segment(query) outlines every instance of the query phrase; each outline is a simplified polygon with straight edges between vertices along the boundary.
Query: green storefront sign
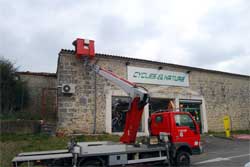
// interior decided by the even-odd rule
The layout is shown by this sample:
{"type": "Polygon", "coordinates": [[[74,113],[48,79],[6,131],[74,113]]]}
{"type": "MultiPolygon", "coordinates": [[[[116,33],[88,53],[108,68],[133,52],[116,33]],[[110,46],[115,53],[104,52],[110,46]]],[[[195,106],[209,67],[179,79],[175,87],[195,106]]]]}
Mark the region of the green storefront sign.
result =
{"type": "Polygon", "coordinates": [[[188,74],[187,73],[171,71],[154,69],[149,68],[145,68],[128,66],[128,80],[137,83],[144,83],[162,85],[167,85],[182,86],[186,87],[189,86],[188,74]]]}
{"type": "Polygon", "coordinates": [[[153,73],[139,72],[134,72],[133,77],[136,78],[145,79],[160,80],[170,80],[178,82],[184,82],[185,78],[185,76],[172,75],[162,74],[153,73]]]}

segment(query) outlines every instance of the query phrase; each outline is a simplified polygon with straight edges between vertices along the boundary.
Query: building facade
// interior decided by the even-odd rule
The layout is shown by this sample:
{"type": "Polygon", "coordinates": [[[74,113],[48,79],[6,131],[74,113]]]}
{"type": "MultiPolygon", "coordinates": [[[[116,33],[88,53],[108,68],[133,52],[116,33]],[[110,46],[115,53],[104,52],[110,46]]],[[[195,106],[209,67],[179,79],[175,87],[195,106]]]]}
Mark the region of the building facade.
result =
{"type": "Polygon", "coordinates": [[[27,72],[18,72],[17,74],[23,82],[26,82],[28,90],[29,96],[29,100],[27,106],[23,109],[22,110],[27,112],[31,114],[35,117],[38,118],[43,119],[47,121],[55,123],[57,120],[57,82],[56,77],[57,77],[55,73],[49,73],[27,72]]]}
{"type": "MultiPolygon", "coordinates": [[[[228,115],[231,119],[232,125],[232,130],[242,130],[249,129],[250,125],[249,121],[250,119],[250,76],[234,74],[216,71],[158,62],[130,58],[100,54],[96,54],[95,60],[97,64],[106,69],[112,71],[118,75],[129,80],[147,89],[151,98],[150,102],[145,108],[142,120],[139,134],[148,134],[148,119],[151,113],[163,110],[170,110],[190,112],[200,125],[202,132],[215,131],[223,131],[223,117],[228,115]]],[[[82,61],[76,58],[73,51],[67,50],[62,50],[59,54],[57,71],[58,101],[58,114],[57,131],[65,133],[121,133],[123,128],[126,112],[128,108],[129,99],[125,92],[104,78],[85,68],[82,61]],[[62,93],[62,84],[73,84],[75,92],[71,94],[62,93]]]]}

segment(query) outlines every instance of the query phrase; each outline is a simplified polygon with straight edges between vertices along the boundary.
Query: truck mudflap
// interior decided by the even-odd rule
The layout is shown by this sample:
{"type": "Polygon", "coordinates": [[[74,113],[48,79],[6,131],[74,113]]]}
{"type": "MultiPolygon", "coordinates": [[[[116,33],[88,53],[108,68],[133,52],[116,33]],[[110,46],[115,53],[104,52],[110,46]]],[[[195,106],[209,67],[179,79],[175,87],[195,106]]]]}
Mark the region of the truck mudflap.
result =
{"type": "Polygon", "coordinates": [[[35,152],[21,153],[17,155],[17,156],[13,158],[12,162],[13,166],[17,167],[18,165],[18,164],[26,162],[33,162],[47,160],[56,159],[67,158],[71,158],[73,157],[72,153],[71,153],[67,150],[56,150],[52,151],[45,151],[35,152]]]}

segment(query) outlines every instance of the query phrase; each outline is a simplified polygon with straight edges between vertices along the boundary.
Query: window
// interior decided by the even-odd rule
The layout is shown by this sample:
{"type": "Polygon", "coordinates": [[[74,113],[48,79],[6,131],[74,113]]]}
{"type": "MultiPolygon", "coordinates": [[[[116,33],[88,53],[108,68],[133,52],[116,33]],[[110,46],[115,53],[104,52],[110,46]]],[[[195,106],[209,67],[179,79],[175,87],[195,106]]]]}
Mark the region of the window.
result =
{"type": "Polygon", "coordinates": [[[129,103],[129,97],[121,97],[113,96],[112,99],[112,132],[122,132],[124,128],[126,117],[126,112],[128,111],[129,103]]]}
{"type": "MultiPolygon", "coordinates": [[[[125,124],[126,118],[126,114],[129,108],[130,98],[128,97],[116,96],[112,96],[112,124],[111,122],[112,128],[112,132],[123,132],[125,124]]],[[[142,130],[142,124],[141,124],[138,130],[140,133],[142,130]]]]}
{"type": "Polygon", "coordinates": [[[202,133],[202,129],[201,114],[201,109],[202,101],[200,100],[186,100],[182,99],[181,101],[180,99],[180,111],[189,112],[197,123],[199,125],[200,129],[200,133],[202,133]]]}
{"type": "Polygon", "coordinates": [[[182,114],[179,114],[175,115],[175,121],[177,126],[187,126],[191,129],[195,129],[195,126],[193,121],[190,117],[189,115],[182,114]]]}

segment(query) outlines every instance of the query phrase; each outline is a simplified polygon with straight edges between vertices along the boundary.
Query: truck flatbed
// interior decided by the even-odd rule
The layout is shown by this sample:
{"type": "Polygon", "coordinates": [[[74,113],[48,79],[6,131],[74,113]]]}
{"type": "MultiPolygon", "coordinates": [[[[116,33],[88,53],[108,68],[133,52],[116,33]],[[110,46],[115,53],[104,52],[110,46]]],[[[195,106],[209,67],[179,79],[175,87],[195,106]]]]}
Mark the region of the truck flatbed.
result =
{"type": "Polygon", "coordinates": [[[143,144],[139,145],[130,145],[118,143],[104,142],[80,142],[76,145],[79,146],[81,151],[80,154],[80,156],[84,156],[97,155],[95,154],[102,155],[111,154],[130,153],[147,152],[156,151],[162,151],[167,149],[163,146],[161,146],[157,145],[153,146],[143,144]]]}
{"type": "Polygon", "coordinates": [[[130,145],[105,141],[103,142],[80,142],[75,145],[72,149],[66,150],[61,150],[45,151],[35,152],[21,153],[16,156],[12,161],[13,165],[17,167],[19,163],[28,162],[28,164],[39,161],[52,160],[50,161],[61,159],[70,158],[74,159],[73,158],[76,153],[78,158],[101,157],[106,157],[108,160],[108,165],[112,166],[113,165],[122,165],[140,163],[159,161],[167,160],[166,151],[166,147],[157,145],[154,146],[141,144],[139,145],[130,145]],[[156,154],[151,154],[154,152],[156,154]],[[155,156],[148,156],[153,155],[155,156]]]}

